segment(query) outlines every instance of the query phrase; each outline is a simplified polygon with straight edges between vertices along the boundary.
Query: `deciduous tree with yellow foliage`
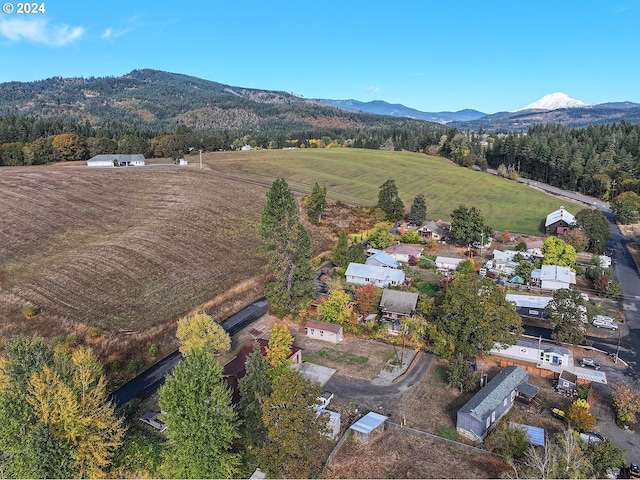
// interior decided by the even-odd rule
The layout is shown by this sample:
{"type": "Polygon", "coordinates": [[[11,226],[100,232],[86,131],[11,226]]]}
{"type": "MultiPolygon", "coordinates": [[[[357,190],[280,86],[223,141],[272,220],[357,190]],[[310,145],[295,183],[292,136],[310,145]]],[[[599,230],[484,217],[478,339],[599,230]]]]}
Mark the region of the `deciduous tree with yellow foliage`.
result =
{"type": "Polygon", "coordinates": [[[178,321],[176,336],[180,342],[180,351],[185,356],[196,351],[206,350],[214,354],[228,351],[231,346],[231,340],[227,332],[208,315],[203,313],[199,313],[192,316],[183,318],[178,321]]]}
{"type": "Polygon", "coordinates": [[[4,475],[11,477],[50,478],[85,477],[104,477],[114,454],[121,444],[125,429],[120,418],[116,417],[114,408],[107,399],[106,384],[101,367],[92,351],[85,347],[71,352],[60,349],[55,352],[40,338],[15,337],[7,342],[5,349],[6,357],[0,364],[0,450],[4,454],[0,460],[0,469],[4,475]]]}

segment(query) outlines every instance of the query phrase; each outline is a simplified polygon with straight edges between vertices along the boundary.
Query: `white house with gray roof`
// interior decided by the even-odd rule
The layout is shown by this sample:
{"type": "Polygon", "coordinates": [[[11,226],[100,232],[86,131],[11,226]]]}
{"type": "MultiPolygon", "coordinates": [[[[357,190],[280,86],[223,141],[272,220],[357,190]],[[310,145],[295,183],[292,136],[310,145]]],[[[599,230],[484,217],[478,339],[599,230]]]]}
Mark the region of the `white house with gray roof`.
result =
{"type": "Polygon", "coordinates": [[[576,284],[576,276],[575,272],[572,272],[569,267],[554,265],[542,265],[541,269],[536,269],[531,272],[531,279],[539,282],[542,289],[554,291],[563,288],[570,289],[571,285],[576,284]]]}
{"type": "Polygon", "coordinates": [[[384,288],[390,286],[395,286],[402,285],[405,280],[405,275],[403,271],[398,269],[362,264],[351,262],[345,273],[346,281],[350,283],[365,285],[373,282],[377,287],[384,288]]]}
{"type": "Polygon", "coordinates": [[[483,388],[457,412],[457,420],[456,425],[458,433],[474,441],[480,441],[486,436],[492,426],[504,415],[510,410],[518,393],[518,386],[527,384],[528,372],[516,366],[510,366],[505,368],[499,373],[483,388]]]}
{"type": "Polygon", "coordinates": [[[566,368],[573,364],[571,352],[568,348],[558,345],[538,341],[518,339],[515,345],[504,347],[497,343],[490,351],[491,354],[507,357],[511,359],[534,363],[541,368],[556,370],[563,367],[566,368]]]}

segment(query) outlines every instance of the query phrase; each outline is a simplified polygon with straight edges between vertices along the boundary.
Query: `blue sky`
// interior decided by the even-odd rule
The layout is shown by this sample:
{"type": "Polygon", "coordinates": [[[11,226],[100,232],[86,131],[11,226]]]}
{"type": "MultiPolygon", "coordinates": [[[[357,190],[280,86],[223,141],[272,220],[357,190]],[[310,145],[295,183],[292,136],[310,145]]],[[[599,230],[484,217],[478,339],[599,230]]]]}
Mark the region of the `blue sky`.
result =
{"type": "Polygon", "coordinates": [[[285,91],[311,98],[382,100],[426,111],[454,111],[469,107],[488,113],[515,110],[558,90],[589,104],[613,101],[640,101],[640,3],[636,0],[500,0],[480,1],[402,0],[398,1],[326,0],[322,2],[190,0],[105,0],[99,1],[45,0],[45,13],[16,14],[18,2],[9,2],[14,12],[0,14],[0,82],[37,80],[57,76],[119,76],[139,68],[150,68],[191,75],[236,86],[285,91]]]}

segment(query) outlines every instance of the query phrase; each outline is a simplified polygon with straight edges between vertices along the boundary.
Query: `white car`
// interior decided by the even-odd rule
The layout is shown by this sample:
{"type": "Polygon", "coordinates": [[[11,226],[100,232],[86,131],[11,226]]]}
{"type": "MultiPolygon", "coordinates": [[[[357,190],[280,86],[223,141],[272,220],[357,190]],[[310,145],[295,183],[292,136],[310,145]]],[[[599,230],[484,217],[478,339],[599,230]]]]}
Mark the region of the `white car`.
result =
{"type": "Polygon", "coordinates": [[[603,328],[612,330],[616,330],[618,329],[618,325],[614,323],[612,318],[610,317],[596,316],[593,321],[592,324],[597,328],[603,328]]]}

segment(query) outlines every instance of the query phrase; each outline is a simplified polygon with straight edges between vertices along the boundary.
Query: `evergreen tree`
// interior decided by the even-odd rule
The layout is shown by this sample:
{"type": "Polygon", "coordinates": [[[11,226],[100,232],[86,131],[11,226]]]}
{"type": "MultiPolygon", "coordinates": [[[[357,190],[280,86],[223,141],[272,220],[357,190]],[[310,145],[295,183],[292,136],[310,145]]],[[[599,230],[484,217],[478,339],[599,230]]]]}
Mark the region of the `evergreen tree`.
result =
{"type": "Polygon", "coordinates": [[[345,231],[341,231],[338,240],[336,247],[334,251],[333,259],[333,263],[337,266],[341,268],[346,268],[350,261],[349,254],[349,250],[348,237],[345,231]]]}
{"type": "Polygon", "coordinates": [[[348,253],[348,263],[352,262],[355,263],[365,263],[366,259],[366,256],[360,243],[354,243],[349,246],[348,253]]]}
{"type": "Polygon", "coordinates": [[[307,212],[309,220],[312,223],[318,225],[327,206],[326,196],[327,192],[326,185],[321,186],[316,182],[307,201],[307,212]]]}
{"type": "Polygon", "coordinates": [[[397,220],[403,217],[404,209],[404,205],[398,194],[398,190],[393,179],[389,179],[382,185],[380,187],[377,206],[385,212],[386,218],[388,220],[397,220]]]}
{"type": "Polygon", "coordinates": [[[266,269],[273,277],[265,283],[265,295],[274,313],[280,317],[290,314],[297,315],[305,311],[315,292],[313,280],[315,276],[311,266],[311,240],[305,228],[300,224],[296,202],[286,181],[282,178],[277,178],[267,194],[267,201],[261,218],[260,231],[263,240],[262,253],[267,259],[266,269]]]}
{"type": "Polygon", "coordinates": [[[595,253],[599,254],[605,251],[606,247],[606,243],[611,237],[611,232],[609,222],[600,211],[593,209],[583,209],[575,215],[576,222],[578,226],[586,235],[588,239],[588,250],[595,253]]]}
{"type": "MultiPolygon", "coordinates": [[[[239,411],[241,421],[241,438],[247,454],[251,457],[255,456],[255,449],[264,446],[267,436],[266,428],[262,416],[262,408],[265,401],[272,393],[272,386],[268,376],[268,367],[257,343],[256,343],[246,362],[246,373],[239,383],[240,398],[239,411]]],[[[251,463],[255,462],[254,458],[250,458],[251,463]]]]}
{"type": "Polygon", "coordinates": [[[232,444],[238,436],[236,414],[231,403],[231,392],[223,381],[222,374],[223,368],[210,351],[195,350],[177,365],[172,375],[168,376],[159,393],[160,405],[167,428],[168,446],[162,468],[166,476],[173,478],[235,478],[240,464],[238,455],[232,452],[232,444]]]}
{"type": "Polygon", "coordinates": [[[568,290],[570,289],[557,289],[553,295],[553,299],[549,302],[545,308],[549,321],[554,327],[552,338],[557,341],[578,344],[584,342],[584,333],[586,329],[587,314],[584,302],[579,292],[568,290]]]}
{"type": "Polygon", "coordinates": [[[423,224],[426,220],[427,216],[427,209],[424,194],[419,194],[415,197],[411,206],[410,211],[407,216],[407,221],[414,224],[419,226],[423,224]]]}
{"type": "Polygon", "coordinates": [[[515,311],[511,303],[506,300],[504,291],[489,278],[473,276],[459,276],[448,288],[436,322],[437,330],[446,335],[453,341],[456,352],[466,356],[470,356],[489,351],[497,341],[504,345],[511,345],[515,343],[515,337],[509,333],[511,328],[518,328],[522,325],[520,317],[515,311]]]}

